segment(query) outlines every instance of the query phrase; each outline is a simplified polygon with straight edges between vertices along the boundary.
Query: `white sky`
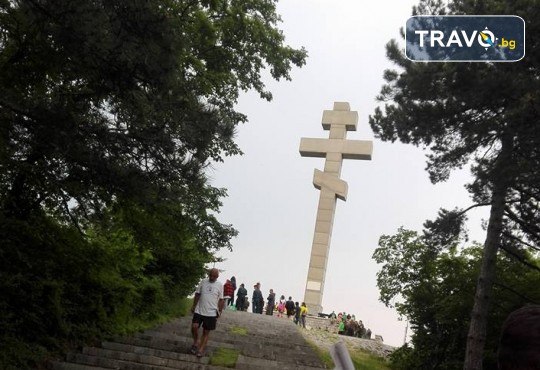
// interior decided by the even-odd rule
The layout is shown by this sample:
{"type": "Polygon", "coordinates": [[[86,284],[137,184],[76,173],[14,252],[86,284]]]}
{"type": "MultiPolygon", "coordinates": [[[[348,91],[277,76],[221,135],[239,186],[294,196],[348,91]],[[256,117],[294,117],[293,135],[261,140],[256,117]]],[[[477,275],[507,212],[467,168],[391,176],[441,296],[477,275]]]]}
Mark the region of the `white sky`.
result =
{"type": "MultiPolygon", "coordinates": [[[[213,186],[228,188],[229,197],[225,198],[219,220],[233,225],[241,233],[233,242],[234,252],[223,251],[220,255],[227,259],[216,266],[224,271],[220,281],[235,275],[239,284],[244,282],[251,298],[253,284],[260,280],[264,297],[272,287],[278,296],[283,294],[301,302],[304,294],[319,193],[312,185],[314,168],[323,169],[325,159],[300,157],[299,152],[300,137],[327,138],[329,133],[321,127],[322,110],[332,108],[334,101],[347,101],[359,114],[358,131],[348,133],[347,139],[374,140],[373,161],[344,160],[341,178],[349,184],[348,202],[338,200],[328,262],[323,303],[323,312],[351,312],[376,334],[381,334],[388,345],[402,345],[406,322],[399,321],[396,313],[378,301],[379,294],[376,285],[376,273],[380,267],[371,258],[382,234],[395,234],[399,226],[421,231],[424,220],[435,218],[439,207],[469,206],[471,202],[463,186],[470,178],[467,170],[456,172],[447,183],[432,185],[425,170],[425,154],[419,148],[375,140],[368,124],[368,117],[377,105],[375,98],[384,82],[382,77],[384,69],[394,68],[385,55],[385,44],[392,38],[399,39],[399,28],[404,25],[416,1],[288,0],[278,3],[278,12],[284,20],[280,27],[285,33],[286,43],[294,47],[305,46],[309,54],[306,67],[292,70],[292,82],[276,82],[268,78],[267,85],[275,97],[269,104],[253,93],[242,95],[237,109],[248,115],[249,122],[238,129],[237,142],[244,152],[243,156],[228,158],[209,172],[213,186]]],[[[484,233],[479,226],[486,210],[480,210],[470,216],[470,237],[483,243],[484,233]]]]}

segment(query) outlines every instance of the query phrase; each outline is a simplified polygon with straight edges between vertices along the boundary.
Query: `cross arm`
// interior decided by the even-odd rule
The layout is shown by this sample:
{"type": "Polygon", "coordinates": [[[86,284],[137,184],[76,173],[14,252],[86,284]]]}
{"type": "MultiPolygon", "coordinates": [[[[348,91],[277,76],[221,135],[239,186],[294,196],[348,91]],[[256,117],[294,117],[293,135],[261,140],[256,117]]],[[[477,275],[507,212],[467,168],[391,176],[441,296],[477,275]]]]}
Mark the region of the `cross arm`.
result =
{"type": "Polygon", "coordinates": [[[373,145],[372,141],[356,140],[329,139],[309,138],[302,138],[300,145],[300,155],[306,157],[326,157],[326,153],[341,153],[344,159],[351,159],[370,160],[372,155],[373,145]]]}

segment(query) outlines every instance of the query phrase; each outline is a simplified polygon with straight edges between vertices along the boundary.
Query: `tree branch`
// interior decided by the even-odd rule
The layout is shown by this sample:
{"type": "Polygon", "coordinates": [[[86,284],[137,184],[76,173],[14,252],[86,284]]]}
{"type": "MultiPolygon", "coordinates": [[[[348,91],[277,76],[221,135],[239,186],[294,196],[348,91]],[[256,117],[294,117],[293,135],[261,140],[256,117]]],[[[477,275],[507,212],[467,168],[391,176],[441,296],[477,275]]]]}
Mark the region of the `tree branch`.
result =
{"type": "Polygon", "coordinates": [[[540,272],[540,267],[537,266],[527,261],[515,251],[513,251],[506,245],[502,243],[501,242],[500,248],[506,252],[506,253],[515,258],[520,262],[532,269],[540,272]]]}
{"type": "Polygon", "coordinates": [[[85,234],[80,227],[78,222],[74,215],[73,215],[69,209],[69,206],[67,202],[65,197],[62,196],[62,203],[66,212],[72,223],[76,228],[79,232],[80,234],[84,236],[85,234]]]}
{"type": "Polygon", "coordinates": [[[494,285],[502,288],[509,291],[531,303],[535,304],[539,304],[539,302],[537,302],[528,297],[512,288],[503,284],[496,282],[494,282],[494,285]]]}
{"type": "Polygon", "coordinates": [[[522,240],[516,236],[510,233],[510,232],[505,231],[504,230],[503,235],[517,242],[526,246],[534,249],[540,251],[540,247],[538,247],[534,245],[529,243],[522,240]]]}
{"type": "Polygon", "coordinates": [[[526,223],[522,220],[508,207],[506,207],[505,210],[505,215],[520,226],[523,230],[524,231],[532,236],[536,239],[540,239],[540,230],[537,225],[535,228],[531,225],[526,223]]]}
{"type": "Polygon", "coordinates": [[[489,202],[486,203],[478,203],[470,206],[464,210],[455,215],[457,217],[461,216],[470,210],[478,207],[489,206],[492,204],[489,202]]]}

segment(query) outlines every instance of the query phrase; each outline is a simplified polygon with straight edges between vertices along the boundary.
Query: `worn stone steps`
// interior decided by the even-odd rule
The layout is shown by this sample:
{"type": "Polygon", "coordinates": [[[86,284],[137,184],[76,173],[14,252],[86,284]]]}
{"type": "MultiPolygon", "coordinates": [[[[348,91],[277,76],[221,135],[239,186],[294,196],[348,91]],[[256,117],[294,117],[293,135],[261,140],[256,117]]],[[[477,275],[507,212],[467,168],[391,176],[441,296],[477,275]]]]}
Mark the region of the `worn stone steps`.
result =
{"type": "MultiPolygon", "coordinates": [[[[302,351],[303,347],[309,348],[303,338],[284,338],[284,336],[277,336],[270,338],[260,337],[256,335],[237,336],[233,334],[216,332],[211,336],[216,340],[210,339],[208,343],[215,343],[217,341],[222,344],[239,345],[248,345],[253,344],[254,340],[262,346],[270,346],[283,351],[302,351]]],[[[187,335],[180,335],[176,333],[157,331],[147,331],[143,333],[134,335],[138,338],[149,340],[155,338],[157,338],[174,343],[186,343],[192,341],[191,334],[187,335]]]]}
{"type": "Polygon", "coordinates": [[[220,348],[236,349],[239,354],[235,368],[247,370],[279,369],[286,370],[314,370],[324,368],[313,349],[308,345],[296,326],[287,319],[241,312],[227,311],[219,320],[217,329],[211,333],[205,356],[198,358],[188,353],[192,341],[190,329],[191,317],[179,318],[158,327],[127,337],[118,337],[113,340],[103,342],[97,347],[84,347],[81,353],[72,353],[67,356],[66,362],[57,362],[52,365],[54,370],[92,370],[109,369],[132,370],[160,370],[181,369],[196,370],[200,369],[219,370],[220,367],[209,365],[210,357],[220,348]],[[239,327],[245,329],[245,333],[239,333],[234,329],[239,327]]]}
{"type": "MultiPolygon", "coordinates": [[[[84,347],[82,353],[86,355],[118,360],[166,367],[179,368],[181,363],[187,362],[188,363],[207,364],[209,360],[209,357],[198,358],[189,354],[160,351],[156,354],[154,349],[148,349],[147,354],[141,353],[127,352],[123,350],[91,347],[84,347]],[[150,352],[154,352],[151,355],[150,352]]],[[[137,349],[132,347],[129,349],[137,349]]]]}
{"type": "Polygon", "coordinates": [[[57,370],[111,370],[108,368],[98,367],[81,364],[75,363],[61,362],[57,361],[52,363],[53,368],[57,370]]]}

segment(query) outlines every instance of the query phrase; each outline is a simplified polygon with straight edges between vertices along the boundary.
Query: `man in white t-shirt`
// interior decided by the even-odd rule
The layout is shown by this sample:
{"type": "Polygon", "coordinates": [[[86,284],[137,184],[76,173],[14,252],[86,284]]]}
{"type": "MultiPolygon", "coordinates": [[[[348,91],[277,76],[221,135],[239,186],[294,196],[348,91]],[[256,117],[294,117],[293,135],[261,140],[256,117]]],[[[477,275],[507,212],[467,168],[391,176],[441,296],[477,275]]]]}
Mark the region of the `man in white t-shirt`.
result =
{"type": "Polygon", "coordinates": [[[193,312],[192,327],[193,344],[191,348],[191,353],[197,355],[197,357],[202,357],[208,341],[210,331],[215,330],[217,319],[221,314],[224,307],[223,284],[217,281],[219,274],[218,269],[214,268],[209,270],[208,274],[209,278],[202,281],[197,288],[191,310],[193,312]],[[202,323],[203,329],[203,336],[198,344],[199,330],[202,323]]]}

